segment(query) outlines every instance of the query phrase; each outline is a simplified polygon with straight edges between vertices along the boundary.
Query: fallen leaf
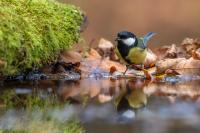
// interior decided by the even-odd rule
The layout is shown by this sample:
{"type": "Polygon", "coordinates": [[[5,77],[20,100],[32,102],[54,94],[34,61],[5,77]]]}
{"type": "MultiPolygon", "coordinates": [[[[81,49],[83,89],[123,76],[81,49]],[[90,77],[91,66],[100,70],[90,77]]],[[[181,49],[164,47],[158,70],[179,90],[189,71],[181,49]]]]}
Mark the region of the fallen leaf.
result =
{"type": "Polygon", "coordinates": [[[103,55],[109,55],[109,53],[110,53],[113,48],[114,50],[114,45],[109,41],[103,38],[101,38],[99,42],[98,47],[101,52],[103,52],[103,55]]]}
{"type": "Polygon", "coordinates": [[[166,76],[166,74],[159,74],[154,77],[155,81],[160,81],[164,80],[164,79],[166,76]]]}
{"type": "Polygon", "coordinates": [[[101,38],[98,45],[98,52],[99,52],[101,56],[105,58],[106,57],[108,57],[112,60],[118,60],[118,58],[114,51],[114,45],[109,41],[103,38],[101,38]]]}
{"type": "Polygon", "coordinates": [[[114,67],[118,70],[116,71],[124,72],[126,68],[126,66],[122,64],[121,64],[118,62],[112,61],[107,58],[106,60],[105,58],[104,62],[103,60],[100,66],[101,69],[102,67],[102,69],[107,71],[110,70],[111,67],[114,66],[116,66],[114,67]]]}
{"type": "Polygon", "coordinates": [[[146,58],[144,64],[145,68],[152,67],[156,64],[157,58],[156,54],[155,54],[149,49],[148,49],[146,58]]]}
{"type": "Polygon", "coordinates": [[[196,74],[194,75],[200,74],[200,60],[196,60],[192,58],[188,59],[182,58],[177,58],[175,59],[165,59],[161,60],[156,63],[157,73],[160,74],[158,73],[163,73],[168,69],[176,70],[179,74],[196,74]]]}
{"type": "Polygon", "coordinates": [[[199,48],[195,51],[193,51],[192,56],[194,59],[200,60],[200,48],[199,48]]]}
{"type": "Polygon", "coordinates": [[[196,51],[196,49],[200,48],[200,41],[197,39],[185,38],[181,44],[182,46],[185,50],[185,51],[191,55],[192,55],[192,51],[196,51]]]}
{"type": "Polygon", "coordinates": [[[60,56],[60,61],[62,61],[66,63],[74,63],[81,62],[82,58],[82,55],[79,53],[75,51],[71,50],[66,50],[62,52],[60,56]]]}
{"type": "Polygon", "coordinates": [[[191,56],[187,54],[185,50],[181,47],[176,46],[178,45],[173,44],[170,46],[163,46],[155,50],[155,54],[158,56],[158,60],[161,60],[167,58],[187,58],[191,57],[191,56]]]}
{"type": "Polygon", "coordinates": [[[88,59],[92,60],[101,59],[102,57],[101,56],[95,49],[91,48],[87,56],[85,57],[88,59]]]}
{"type": "Polygon", "coordinates": [[[154,52],[157,56],[158,60],[164,59],[166,51],[171,48],[169,47],[171,46],[165,46],[167,45],[160,47],[154,50],[154,52]]]}
{"type": "Polygon", "coordinates": [[[116,71],[124,72],[126,68],[126,66],[122,64],[118,63],[120,62],[113,61],[108,58],[106,58],[102,59],[100,55],[97,54],[99,53],[95,50],[91,50],[93,51],[89,53],[92,55],[88,55],[88,58],[86,58],[81,62],[80,69],[82,72],[82,76],[85,77],[94,73],[96,74],[100,74],[101,76],[101,74],[107,72],[105,73],[110,73],[111,67],[115,67],[116,69],[116,71]]]}
{"type": "Polygon", "coordinates": [[[177,48],[175,44],[172,44],[170,48],[166,51],[165,56],[165,58],[176,58],[177,56],[177,48]]]}

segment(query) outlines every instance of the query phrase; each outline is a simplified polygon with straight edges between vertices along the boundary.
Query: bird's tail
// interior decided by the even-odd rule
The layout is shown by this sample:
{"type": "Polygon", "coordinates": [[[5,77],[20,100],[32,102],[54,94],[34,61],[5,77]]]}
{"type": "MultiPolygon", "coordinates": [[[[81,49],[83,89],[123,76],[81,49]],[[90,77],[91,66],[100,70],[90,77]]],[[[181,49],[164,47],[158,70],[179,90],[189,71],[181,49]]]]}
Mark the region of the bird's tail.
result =
{"type": "Polygon", "coordinates": [[[146,34],[143,38],[143,42],[145,46],[147,46],[147,42],[155,35],[158,34],[154,32],[150,32],[146,34]]]}

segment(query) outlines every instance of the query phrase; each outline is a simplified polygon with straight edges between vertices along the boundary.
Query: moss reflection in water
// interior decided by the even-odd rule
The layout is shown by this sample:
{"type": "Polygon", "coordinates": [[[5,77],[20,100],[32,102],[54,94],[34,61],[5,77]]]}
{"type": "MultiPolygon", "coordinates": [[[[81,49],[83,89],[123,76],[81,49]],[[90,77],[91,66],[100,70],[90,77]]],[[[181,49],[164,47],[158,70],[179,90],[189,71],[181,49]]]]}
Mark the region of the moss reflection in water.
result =
{"type": "Polygon", "coordinates": [[[24,94],[20,94],[20,95],[15,93],[15,90],[11,89],[10,90],[6,90],[2,92],[0,97],[1,105],[2,103],[1,109],[3,113],[3,117],[1,114],[0,125],[0,133],[33,133],[37,132],[44,133],[80,133],[84,132],[84,131],[79,122],[72,117],[69,112],[65,112],[65,108],[69,108],[67,107],[70,105],[64,106],[64,104],[59,101],[59,97],[55,94],[52,93],[45,96],[46,97],[39,95],[41,93],[24,94]],[[61,117],[59,116],[55,116],[51,114],[56,113],[52,111],[56,111],[57,115],[62,115],[64,114],[59,114],[60,111],[65,113],[69,113],[69,114],[68,118],[60,120],[60,119],[56,117],[61,117]]]}

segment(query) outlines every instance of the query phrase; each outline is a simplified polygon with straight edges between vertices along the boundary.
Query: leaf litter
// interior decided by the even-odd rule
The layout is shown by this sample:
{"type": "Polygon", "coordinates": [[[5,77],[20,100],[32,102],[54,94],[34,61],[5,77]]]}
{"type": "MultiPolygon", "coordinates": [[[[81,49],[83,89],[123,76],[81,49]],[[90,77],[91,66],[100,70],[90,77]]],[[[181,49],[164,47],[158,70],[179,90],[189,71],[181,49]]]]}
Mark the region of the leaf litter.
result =
{"type": "MultiPolygon", "coordinates": [[[[144,72],[139,69],[135,69],[135,67],[133,67],[127,71],[126,76],[124,73],[126,66],[116,55],[114,51],[115,45],[109,41],[101,37],[97,48],[90,48],[84,51],[68,50],[61,52],[60,57],[55,64],[45,66],[39,69],[39,72],[41,72],[41,75],[37,75],[36,78],[32,77],[27,77],[27,74],[23,75],[16,76],[4,78],[4,80],[19,80],[17,79],[25,80],[29,79],[33,80],[50,79],[56,80],[60,79],[71,80],[77,80],[81,78],[142,78],[149,77],[149,79],[154,80],[166,79],[167,76],[173,76],[184,77],[193,75],[199,80],[200,70],[200,41],[197,39],[186,38],[180,45],[172,44],[170,47],[169,45],[160,47],[152,50],[148,48],[147,56],[144,64],[146,71],[144,72]]],[[[29,75],[34,75],[34,72],[28,72],[29,75]]],[[[140,66],[136,66],[136,68],[140,68],[140,66]]]]}
{"type": "MultiPolygon", "coordinates": [[[[170,46],[163,46],[159,48],[153,50],[149,49],[147,55],[144,65],[147,72],[153,75],[153,79],[155,80],[159,78],[166,78],[166,76],[179,76],[179,77],[195,75],[197,78],[200,74],[200,41],[197,39],[186,38],[180,45],[173,44],[170,46]]],[[[86,78],[90,77],[97,78],[109,78],[107,77],[116,78],[128,78],[132,77],[137,78],[145,78],[144,72],[140,70],[134,69],[129,69],[125,76],[123,73],[127,67],[119,60],[114,51],[115,45],[109,41],[103,38],[101,38],[98,45],[97,49],[91,48],[88,50],[83,52],[69,51],[65,51],[60,55],[62,61],[74,64],[75,63],[80,62],[80,66],[78,68],[82,78],[86,78]]]]}

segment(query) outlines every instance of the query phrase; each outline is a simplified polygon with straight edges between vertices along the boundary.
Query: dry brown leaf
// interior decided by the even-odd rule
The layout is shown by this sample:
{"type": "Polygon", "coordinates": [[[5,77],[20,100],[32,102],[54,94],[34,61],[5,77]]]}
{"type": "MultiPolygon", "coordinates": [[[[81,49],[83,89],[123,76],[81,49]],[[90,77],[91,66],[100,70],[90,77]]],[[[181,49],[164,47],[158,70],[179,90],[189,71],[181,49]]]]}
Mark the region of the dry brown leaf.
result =
{"type": "Polygon", "coordinates": [[[200,58],[200,48],[198,48],[195,52],[198,58],[199,60],[200,58]]]}
{"type": "Polygon", "coordinates": [[[163,73],[168,69],[176,70],[178,73],[183,74],[200,74],[200,60],[196,60],[192,58],[188,59],[182,58],[177,58],[175,59],[165,59],[161,60],[156,63],[157,71],[157,73],[163,73]]]}
{"type": "Polygon", "coordinates": [[[165,56],[165,58],[176,58],[177,56],[177,48],[175,44],[172,44],[170,48],[166,51],[165,56]]]}
{"type": "Polygon", "coordinates": [[[82,55],[79,53],[75,51],[71,50],[67,50],[63,52],[62,52],[60,57],[61,59],[60,60],[65,62],[66,63],[73,63],[80,62],[82,59],[82,55]]]}
{"type": "Polygon", "coordinates": [[[197,39],[185,38],[182,43],[182,45],[181,43],[182,47],[186,50],[185,51],[191,55],[192,55],[192,51],[196,51],[196,49],[200,48],[200,41],[197,39]]]}
{"type": "Polygon", "coordinates": [[[192,56],[194,59],[200,60],[200,48],[199,48],[195,51],[193,51],[192,56]]]}
{"type": "Polygon", "coordinates": [[[109,41],[103,38],[101,38],[98,45],[98,51],[102,57],[103,55],[104,59],[106,57],[108,57],[112,60],[118,60],[118,58],[114,51],[114,45],[109,41]]]}
{"type": "Polygon", "coordinates": [[[101,56],[95,49],[91,48],[86,58],[92,60],[101,59],[102,57],[101,56]]]}
{"type": "Polygon", "coordinates": [[[160,73],[158,74],[163,73],[168,69],[172,69],[176,68],[176,65],[181,61],[185,61],[185,58],[179,58],[175,59],[165,59],[161,60],[156,63],[157,73],[160,73]]]}
{"type": "Polygon", "coordinates": [[[84,77],[91,74],[93,72],[98,69],[98,70],[102,70],[100,71],[109,73],[111,68],[111,67],[115,67],[117,71],[124,72],[126,68],[126,66],[122,64],[121,64],[118,62],[112,61],[108,58],[104,58],[103,60],[96,50],[93,49],[92,48],[88,54],[90,54],[86,57],[88,58],[83,59],[82,63],[81,61],[80,70],[81,70],[84,77]]]}
{"type": "Polygon", "coordinates": [[[97,69],[103,71],[101,72],[105,72],[109,73],[110,72],[110,68],[113,67],[115,67],[117,71],[124,72],[126,68],[126,66],[114,61],[112,61],[106,58],[107,59],[100,60],[102,59],[98,60],[93,60],[87,59],[82,62],[81,63],[80,69],[82,70],[82,75],[84,72],[84,76],[88,75],[89,74],[90,74],[97,69]]]}
{"type": "MultiPolygon", "coordinates": [[[[195,72],[200,68],[199,62],[200,56],[200,51],[199,49],[197,50],[198,47],[200,47],[200,42],[198,42],[198,40],[186,38],[182,43],[182,47],[177,47],[174,43],[170,46],[165,46],[158,49],[157,52],[158,55],[154,54],[150,49],[148,49],[147,56],[144,64],[146,68],[153,67],[156,63],[157,73],[173,74],[173,75],[186,73],[187,75],[186,69],[195,72]],[[188,55],[186,52],[192,52],[192,54],[190,53],[191,54],[193,58],[187,59],[188,55]],[[161,60],[159,62],[159,59],[163,59],[161,60]],[[184,57],[185,58],[180,58],[180,57],[184,57]],[[175,59],[170,59],[170,58],[174,58],[175,59]],[[197,70],[192,70],[192,69],[196,69],[197,70]]],[[[94,49],[89,49],[91,50],[87,53],[86,58],[82,59],[82,57],[80,53],[72,51],[66,51],[62,53],[61,58],[64,62],[81,62],[80,68],[84,76],[89,75],[96,72],[100,74],[104,72],[111,73],[118,71],[116,72],[124,72],[126,68],[126,66],[117,62],[111,60],[111,55],[115,54],[113,50],[114,46],[111,42],[107,40],[102,38],[99,42],[98,48],[99,52],[94,49]],[[104,58],[98,53],[100,52],[103,56],[108,58],[104,58]]],[[[146,76],[149,73],[145,72],[146,76]]],[[[142,71],[143,75],[145,74],[142,71]]]]}
{"type": "Polygon", "coordinates": [[[101,38],[99,42],[98,47],[100,51],[101,52],[103,53],[101,54],[105,56],[103,57],[109,56],[112,49],[114,49],[114,45],[109,41],[103,38],[101,38]]]}
{"type": "Polygon", "coordinates": [[[156,64],[157,58],[157,56],[149,49],[148,49],[146,58],[144,64],[145,67],[152,67],[156,64]]]}
{"type": "Polygon", "coordinates": [[[185,50],[181,47],[179,47],[174,44],[170,45],[172,46],[163,46],[155,50],[156,55],[158,56],[158,60],[164,59],[167,58],[187,58],[192,57],[188,55],[185,50]]]}
{"type": "Polygon", "coordinates": [[[110,68],[114,66],[115,67],[117,71],[124,72],[126,68],[126,66],[122,64],[121,64],[118,62],[112,61],[107,58],[106,60],[105,58],[104,62],[103,60],[100,66],[100,69],[101,67],[104,71],[105,70],[109,72],[110,68]]]}
{"type": "Polygon", "coordinates": [[[157,56],[158,60],[164,59],[166,51],[171,48],[169,47],[171,46],[163,46],[161,47],[160,47],[154,50],[154,52],[157,56]]]}

